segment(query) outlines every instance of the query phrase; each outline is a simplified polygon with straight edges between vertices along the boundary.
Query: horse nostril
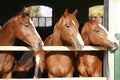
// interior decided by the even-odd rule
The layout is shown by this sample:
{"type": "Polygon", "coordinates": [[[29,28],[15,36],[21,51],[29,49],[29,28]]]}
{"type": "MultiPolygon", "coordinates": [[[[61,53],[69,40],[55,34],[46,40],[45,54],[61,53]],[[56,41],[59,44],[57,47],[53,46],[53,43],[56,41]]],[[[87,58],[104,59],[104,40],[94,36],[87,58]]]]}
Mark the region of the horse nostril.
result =
{"type": "Polygon", "coordinates": [[[117,48],[119,45],[119,43],[114,42],[114,44],[117,48]]]}
{"type": "Polygon", "coordinates": [[[81,49],[85,46],[84,45],[79,43],[78,46],[79,49],[81,49]]]}
{"type": "Polygon", "coordinates": [[[117,46],[117,43],[114,42],[114,45],[117,46]]]}
{"type": "Polygon", "coordinates": [[[38,45],[39,48],[42,48],[43,45],[40,43],[38,45]]]}

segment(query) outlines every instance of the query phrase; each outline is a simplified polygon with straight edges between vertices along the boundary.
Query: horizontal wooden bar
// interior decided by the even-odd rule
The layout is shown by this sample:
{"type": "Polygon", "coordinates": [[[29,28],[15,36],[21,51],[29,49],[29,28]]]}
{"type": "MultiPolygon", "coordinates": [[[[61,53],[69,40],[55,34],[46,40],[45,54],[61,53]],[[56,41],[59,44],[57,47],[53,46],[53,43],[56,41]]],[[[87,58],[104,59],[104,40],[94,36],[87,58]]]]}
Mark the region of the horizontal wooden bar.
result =
{"type": "MultiPolygon", "coordinates": [[[[40,78],[34,79],[30,78],[32,79],[27,78],[23,78],[23,79],[24,80],[107,80],[107,77],[86,77],[80,78],[76,77],[78,78],[40,78]]],[[[6,79],[9,80],[22,80],[22,79],[18,79],[15,78],[11,79],[6,79]]],[[[0,79],[1,80],[7,80],[5,79],[0,79]]]]}
{"type": "MultiPolygon", "coordinates": [[[[74,47],[70,46],[44,46],[39,50],[50,51],[76,51],[74,50],[81,51],[102,51],[107,50],[107,48],[99,46],[85,46],[81,49],[75,49],[74,47]]],[[[33,51],[33,48],[29,46],[0,46],[0,51],[33,51]]]]}

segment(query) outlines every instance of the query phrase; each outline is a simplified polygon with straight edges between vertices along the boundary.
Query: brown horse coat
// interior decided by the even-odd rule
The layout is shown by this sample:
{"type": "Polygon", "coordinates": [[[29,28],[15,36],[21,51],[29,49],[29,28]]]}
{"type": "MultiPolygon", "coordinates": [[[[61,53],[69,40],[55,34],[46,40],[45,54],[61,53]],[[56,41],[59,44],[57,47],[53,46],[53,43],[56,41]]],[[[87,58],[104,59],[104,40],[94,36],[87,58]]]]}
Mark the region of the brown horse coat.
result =
{"type": "MultiPolygon", "coordinates": [[[[68,10],[66,9],[63,15],[60,19],[56,24],[54,28],[54,29],[53,33],[49,36],[47,38],[44,42],[45,46],[73,46],[78,49],[82,48],[84,45],[84,44],[80,35],[79,32],[78,27],[79,29],[79,24],[75,16],[76,16],[77,10],[75,10],[72,14],[68,13],[68,10]]],[[[69,52],[61,51],[50,51],[46,52],[45,60],[46,68],[48,72],[48,77],[71,77],[73,76],[74,68],[74,61],[75,59],[74,52],[67,51],[69,52]]]]}
{"type": "MultiPolygon", "coordinates": [[[[28,12],[23,11],[21,12],[17,15],[6,22],[0,30],[0,46],[13,46],[15,42],[16,38],[17,38],[25,42],[31,46],[36,50],[38,50],[42,45],[43,47],[43,42],[37,32],[34,25],[33,24],[29,16],[30,12],[29,14],[29,10],[28,12]]],[[[13,52],[8,52],[2,51],[4,52],[0,52],[0,76],[3,78],[11,78],[12,76],[12,68],[14,64],[14,60],[15,60],[13,52]]]]}
{"type": "MultiPolygon", "coordinates": [[[[106,47],[112,49],[110,50],[114,50],[117,49],[117,48],[119,44],[119,42],[114,38],[109,36],[111,35],[107,33],[109,32],[98,22],[99,18],[97,18],[94,20],[92,16],[91,16],[89,21],[85,23],[82,29],[82,31],[81,35],[83,39],[86,46],[93,45],[98,45],[106,47]]],[[[102,54],[98,53],[99,52],[87,51],[82,51],[84,52],[79,52],[79,54],[77,56],[76,66],[78,70],[80,78],[81,77],[101,77],[102,75],[102,68],[103,66],[102,67],[103,64],[101,56],[102,58],[102,54]]]]}

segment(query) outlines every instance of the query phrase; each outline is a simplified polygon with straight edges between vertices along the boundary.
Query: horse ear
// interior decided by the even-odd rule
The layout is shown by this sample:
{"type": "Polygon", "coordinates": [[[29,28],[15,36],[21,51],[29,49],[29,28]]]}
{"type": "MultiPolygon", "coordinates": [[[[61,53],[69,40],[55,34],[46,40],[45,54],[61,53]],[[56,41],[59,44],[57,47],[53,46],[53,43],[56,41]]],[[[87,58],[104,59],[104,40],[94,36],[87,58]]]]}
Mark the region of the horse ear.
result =
{"type": "Polygon", "coordinates": [[[68,13],[68,8],[66,8],[66,10],[64,11],[64,15],[65,17],[68,13]]]}
{"type": "Polygon", "coordinates": [[[90,14],[89,19],[90,22],[94,20],[93,17],[93,15],[91,15],[90,14]]]}
{"type": "Polygon", "coordinates": [[[31,12],[31,8],[24,8],[22,12],[23,16],[30,16],[31,12]]]}
{"type": "Polygon", "coordinates": [[[97,16],[95,20],[98,24],[100,20],[100,16],[97,16]]]}
{"type": "Polygon", "coordinates": [[[76,16],[78,12],[78,9],[76,9],[72,14],[76,16]]]}

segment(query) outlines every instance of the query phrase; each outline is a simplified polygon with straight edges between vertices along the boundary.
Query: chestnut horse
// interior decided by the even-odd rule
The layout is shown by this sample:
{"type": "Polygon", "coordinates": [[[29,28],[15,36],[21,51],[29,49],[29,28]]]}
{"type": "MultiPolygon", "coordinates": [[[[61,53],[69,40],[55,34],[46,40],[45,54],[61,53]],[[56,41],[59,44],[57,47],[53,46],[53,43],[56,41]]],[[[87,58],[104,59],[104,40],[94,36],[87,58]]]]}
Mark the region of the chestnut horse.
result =
{"type": "MultiPolygon", "coordinates": [[[[21,73],[25,72],[29,72],[32,68],[34,68],[35,65],[34,77],[33,75],[34,78],[42,77],[43,76],[39,75],[39,71],[40,73],[44,73],[43,72],[45,68],[45,55],[44,51],[37,50],[39,51],[31,52],[27,52],[23,54],[21,58],[20,58],[18,62],[16,62],[16,63],[13,70],[15,72],[23,72],[21,73]]],[[[21,75],[17,75],[21,78],[25,77],[22,75],[21,75]]]]}
{"type": "MultiPolygon", "coordinates": [[[[0,30],[0,46],[13,46],[15,42],[16,38],[17,38],[23,41],[33,47],[34,50],[39,50],[39,47],[40,49],[43,45],[43,42],[36,30],[34,25],[29,16],[30,15],[29,11],[22,10],[24,11],[21,12],[17,15],[6,22],[0,30]]],[[[3,51],[4,52],[0,52],[0,74],[2,78],[11,78],[12,76],[12,71],[13,65],[15,60],[13,52],[9,52],[3,51]]]]}
{"type": "MultiPolygon", "coordinates": [[[[73,46],[77,49],[79,49],[83,47],[84,45],[84,43],[79,32],[78,27],[79,29],[79,24],[76,18],[77,10],[76,10],[72,13],[68,13],[68,9],[66,9],[64,13],[56,24],[55,24],[53,33],[49,36],[48,36],[44,42],[45,46],[73,46]]],[[[46,69],[48,72],[48,77],[52,78],[53,77],[71,77],[73,76],[74,68],[74,53],[70,51],[69,52],[63,51],[48,51],[47,53],[46,51],[45,60],[45,65],[46,69]]]]}
{"type": "Polygon", "coordinates": [[[40,50],[38,52],[37,50],[34,54],[35,62],[36,62],[35,66],[35,70],[34,73],[35,71],[33,78],[38,78],[39,76],[42,77],[42,76],[38,74],[40,73],[41,75],[41,72],[42,74],[45,68],[45,52],[40,50]]]}
{"type": "MultiPolygon", "coordinates": [[[[115,38],[111,37],[107,30],[100,24],[99,23],[99,18],[94,19],[92,16],[91,16],[89,21],[85,23],[82,29],[81,35],[86,46],[93,45],[98,45],[106,47],[112,49],[110,50],[114,50],[118,48],[119,43],[115,38]]],[[[82,77],[101,77],[102,75],[102,63],[103,63],[100,57],[102,55],[97,53],[98,52],[88,51],[82,51],[84,52],[79,52],[79,54],[77,56],[77,62],[76,62],[78,73],[79,71],[79,76],[82,77]]]]}

